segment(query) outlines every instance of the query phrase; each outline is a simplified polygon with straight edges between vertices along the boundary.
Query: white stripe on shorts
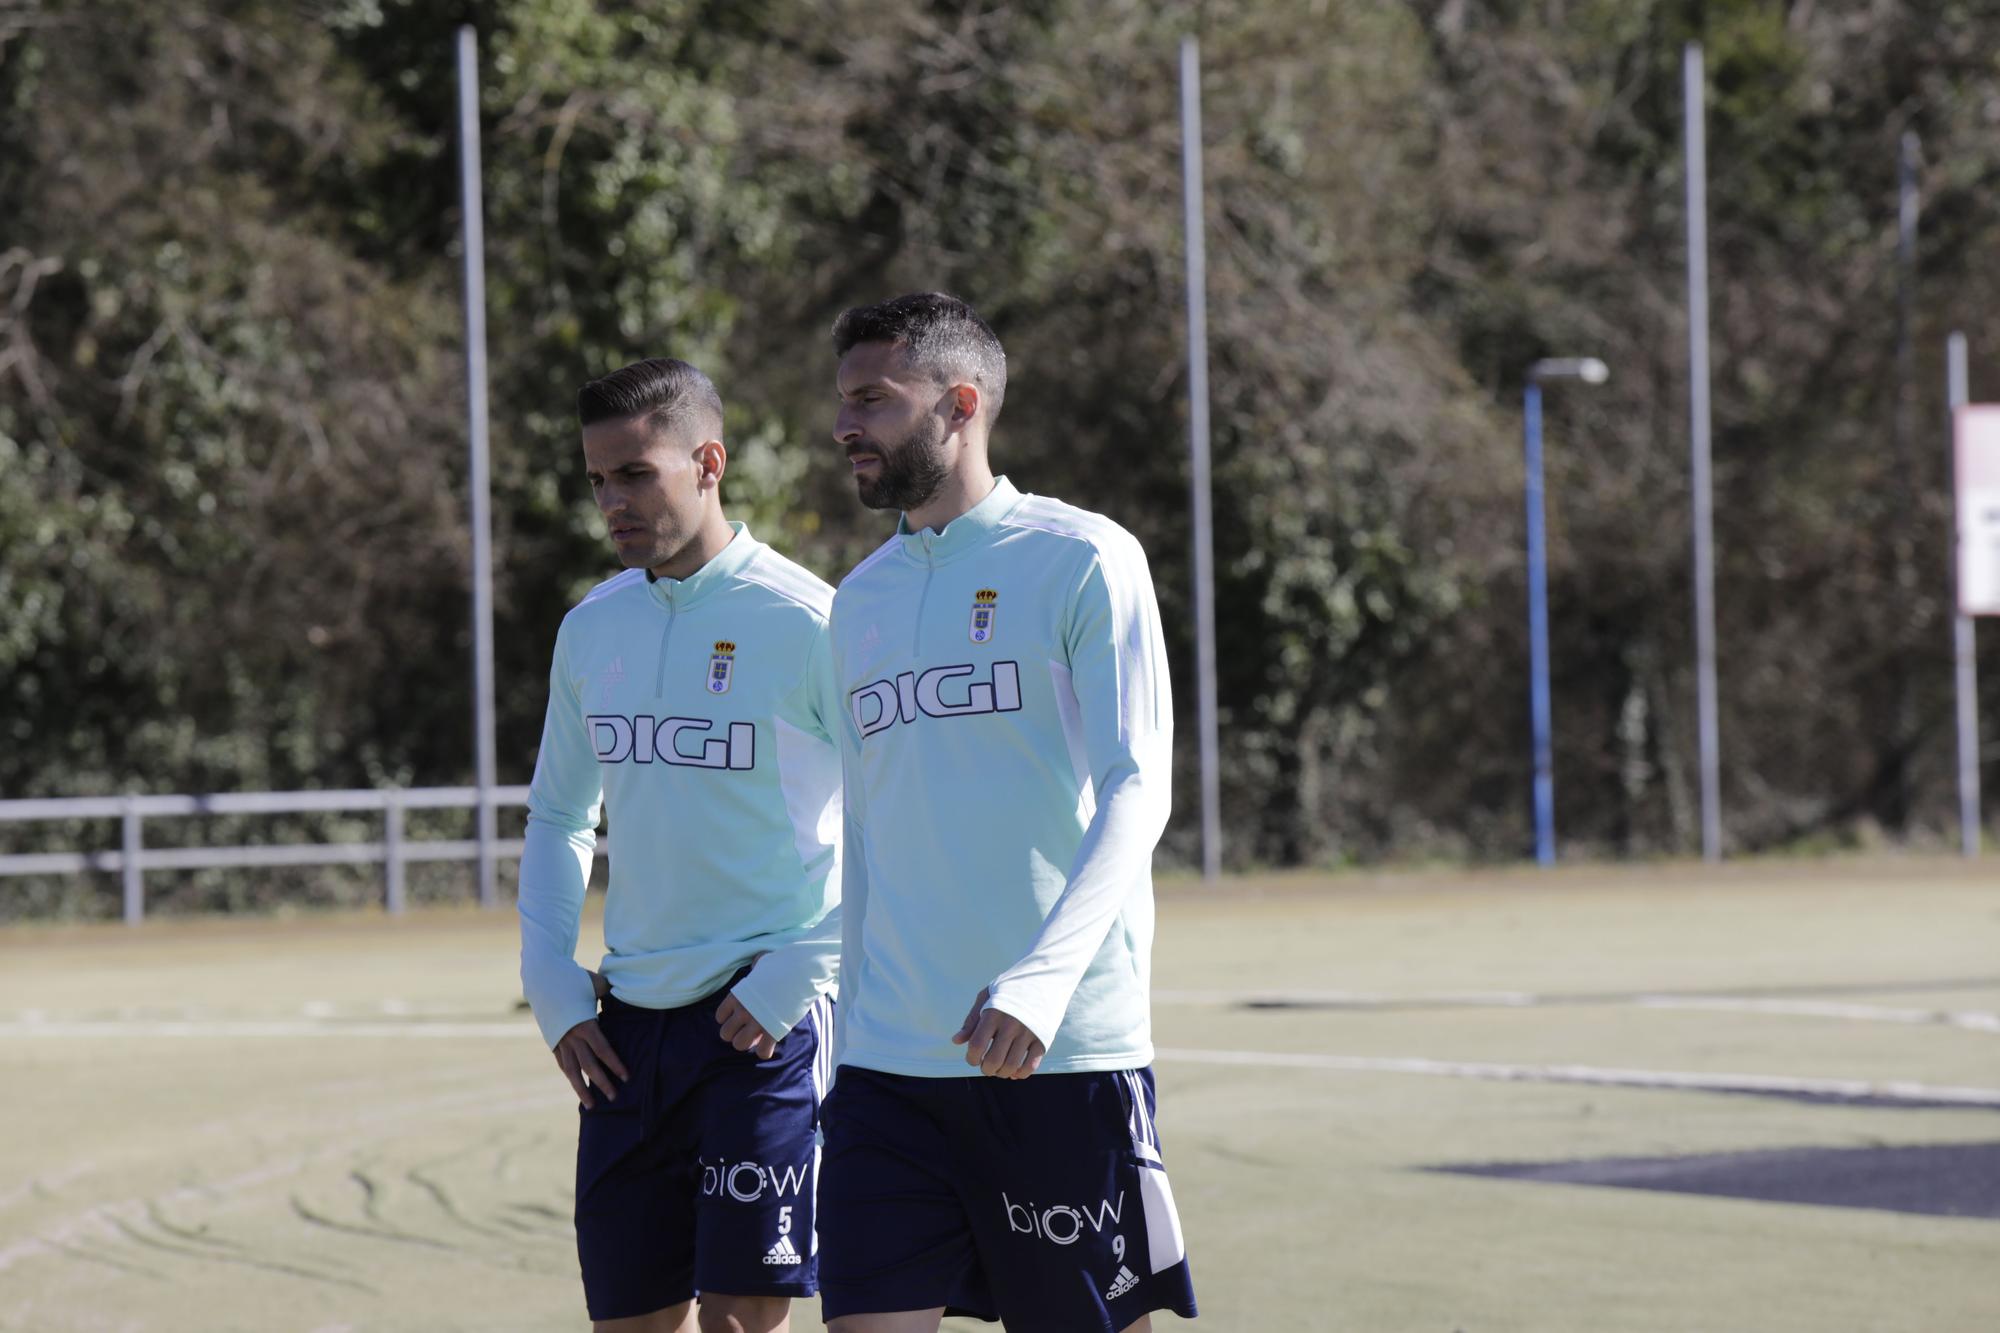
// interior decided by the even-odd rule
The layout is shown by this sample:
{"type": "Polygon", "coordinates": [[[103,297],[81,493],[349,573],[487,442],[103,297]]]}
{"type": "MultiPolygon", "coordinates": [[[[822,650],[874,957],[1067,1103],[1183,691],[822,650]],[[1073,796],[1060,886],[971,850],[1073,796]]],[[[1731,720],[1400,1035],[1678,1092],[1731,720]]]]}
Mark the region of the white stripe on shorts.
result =
{"type": "Polygon", "coordinates": [[[1161,1273],[1185,1260],[1185,1243],[1173,1195],[1159,1147],[1152,1111],[1147,1102],[1145,1085],[1137,1070],[1121,1071],[1131,1100],[1132,1111],[1129,1120],[1135,1156],[1139,1159],[1140,1195],[1153,1274],[1161,1273]]]}
{"type": "Polygon", "coordinates": [[[1135,1071],[1121,1071],[1127,1084],[1132,1106],[1130,1121],[1131,1132],[1135,1143],[1142,1144],[1154,1150],[1154,1158],[1158,1158],[1158,1139],[1151,1111],[1147,1103],[1144,1084],[1135,1071]]]}
{"type": "Polygon", "coordinates": [[[831,1005],[827,996],[821,993],[809,1006],[808,1015],[812,1021],[816,1042],[812,1068],[815,1102],[823,1101],[826,1095],[831,1072],[829,1065],[831,1050],[831,1005]]]}
{"type": "Polygon", "coordinates": [[[1185,1243],[1167,1173],[1162,1166],[1142,1165],[1139,1170],[1142,1208],[1144,1213],[1152,1272],[1156,1274],[1173,1267],[1185,1258],[1185,1243]]]}

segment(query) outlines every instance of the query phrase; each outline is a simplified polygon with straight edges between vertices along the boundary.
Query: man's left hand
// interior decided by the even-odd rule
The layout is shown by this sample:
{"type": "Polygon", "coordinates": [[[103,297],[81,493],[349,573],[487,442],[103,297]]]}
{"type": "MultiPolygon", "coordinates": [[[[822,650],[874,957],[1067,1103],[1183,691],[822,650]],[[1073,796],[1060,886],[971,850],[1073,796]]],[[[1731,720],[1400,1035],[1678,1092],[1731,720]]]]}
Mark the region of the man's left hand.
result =
{"type": "Polygon", "coordinates": [[[1000,1010],[986,1008],[990,991],[982,989],[958,1032],[952,1037],[953,1043],[967,1046],[966,1061],[989,1076],[1011,1079],[1024,1079],[1035,1072],[1046,1052],[1043,1043],[1020,1020],[1000,1010]]]}
{"type": "Polygon", "coordinates": [[[729,1043],[738,1051],[753,1051],[759,1060],[771,1059],[776,1053],[777,1043],[732,993],[725,998],[716,1015],[722,1040],[729,1043]]]}

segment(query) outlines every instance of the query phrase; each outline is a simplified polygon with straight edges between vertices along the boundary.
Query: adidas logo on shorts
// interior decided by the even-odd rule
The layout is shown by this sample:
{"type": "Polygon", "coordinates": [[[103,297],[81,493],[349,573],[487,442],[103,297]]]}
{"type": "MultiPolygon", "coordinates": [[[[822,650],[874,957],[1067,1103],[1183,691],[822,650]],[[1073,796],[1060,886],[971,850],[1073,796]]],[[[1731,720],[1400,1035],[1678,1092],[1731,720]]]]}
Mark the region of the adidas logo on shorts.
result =
{"type": "Polygon", "coordinates": [[[1121,1264],[1120,1269],[1106,1295],[1107,1299],[1115,1299],[1130,1292],[1139,1284],[1139,1279],[1129,1268],[1121,1264]]]}
{"type": "Polygon", "coordinates": [[[780,1237],[763,1258],[763,1264],[780,1266],[791,1265],[799,1265],[804,1261],[794,1246],[789,1236],[785,1235],[780,1237]]]}

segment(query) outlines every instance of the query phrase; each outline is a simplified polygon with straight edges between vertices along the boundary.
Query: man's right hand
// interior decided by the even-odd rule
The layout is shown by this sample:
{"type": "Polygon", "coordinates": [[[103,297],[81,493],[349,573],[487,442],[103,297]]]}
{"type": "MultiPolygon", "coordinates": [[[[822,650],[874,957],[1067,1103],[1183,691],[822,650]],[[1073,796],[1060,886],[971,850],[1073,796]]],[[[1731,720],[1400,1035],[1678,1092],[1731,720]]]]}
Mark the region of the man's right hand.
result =
{"type": "Polygon", "coordinates": [[[609,1101],[617,1098],[617,1084],[629,1078],[629,1074],[595,1019],[588,1019],[574,1026],[562,1037],[553,1050],[555,1060],[572,1087],[582,1107],[594,1109],[593,1090],[600,1091],[609,1101]]]}

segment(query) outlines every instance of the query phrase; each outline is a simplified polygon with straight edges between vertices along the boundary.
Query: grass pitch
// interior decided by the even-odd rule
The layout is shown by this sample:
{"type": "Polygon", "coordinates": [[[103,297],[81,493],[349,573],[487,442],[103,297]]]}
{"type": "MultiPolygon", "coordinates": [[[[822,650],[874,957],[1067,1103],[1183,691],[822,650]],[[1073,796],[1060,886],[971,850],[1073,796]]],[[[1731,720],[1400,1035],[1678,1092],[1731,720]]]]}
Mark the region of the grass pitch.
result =
{"type": "MultiPolygon", "coordinates": [[[[1440,1174],[1434,1166],[1826,1148],[2000,1143],[2000,887],[1990,871],[1912,860],[1754,866],[1241,879],[1217,891],[1163,884],[1155,976],[1161,1127],[1208,1329],[1389,1331],[1986,1330],[2000,1327],[2000,1220],[1440,1174]]],[[[512,914],[466,912],[7,930],[0,942],[0,1331],[538,1330],[585,1327],[569,1222],[574,1103],[517,1002],[512,914]]],[[[806,1302],[794,1328],[821,1328],[806,1302]]]]}

